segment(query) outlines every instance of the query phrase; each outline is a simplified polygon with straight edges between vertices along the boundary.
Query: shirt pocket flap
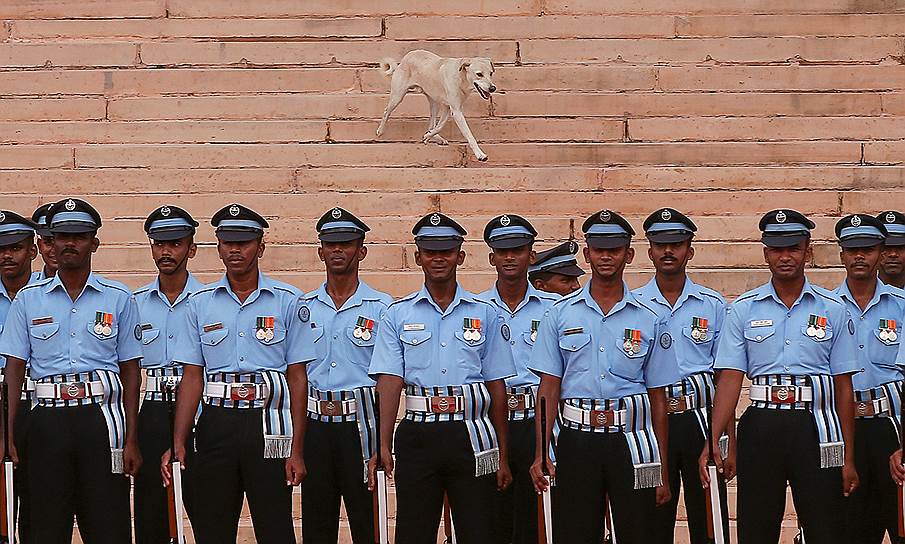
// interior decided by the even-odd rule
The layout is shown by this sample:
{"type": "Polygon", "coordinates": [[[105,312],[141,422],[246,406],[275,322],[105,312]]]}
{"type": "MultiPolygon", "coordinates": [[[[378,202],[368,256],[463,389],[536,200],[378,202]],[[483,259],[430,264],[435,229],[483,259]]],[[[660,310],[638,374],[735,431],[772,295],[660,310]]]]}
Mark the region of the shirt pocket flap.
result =
{"type": "Polygon", "coordinates": [[[532,337],[532,333],[530,332],[525,332],[521,335],[525,343],[532,346],[535,344],[536,338],[536,333],[533,339],[532,337]]]}
{"type": "MultiPolygon", "coordinates": [[[[259,340],[259,342],[266,345],[270,345],[275,344],[281,342],[286,338],[287,334],[286,329],[278,327],[273,328],[273,337],[268,340],[265,335],[265,339],[259,340]]],[[[257,331],[255,334],[257,335],[257,331]]]]}
{"type": "Polygon", "coordinates": [[[625,339],[617,339],[616,344],[617,350],[627,357],[632,358],[642,358],[646,356],[650,347],[650,339],[645,337],[644,336],[638,344],[633,344],[633,348],[630,352],[625,349],[625,339]]]}
{"type": "Polygon", "coordinates": [[[429,331],[407,331],[401,333],[399,337],[402,342],[411,346],[417,346],[422,344],[431,338],[432,333],[429,331]]]}
{"type": "Polygon", "coordinates": [[[464,331],[459,330],[454,333],[457,339],[469,346],[477,346],[482,345],[486,339],[486,335],[483,330],[480,334],[480,338],[476,340],[467,340],[464,336],[464,331]]]}
{"type": "MultiPolygon", "coordinates": [[[[881,344],[889,346],[899,345],[899,337],[898,330],[896,333],[896,339],[893,341],[888,339],[884,340],[881,337],[881,330],[876,328],[873,332],[874,335],[881,344]]],[[[0,331],[2,331],[2,326],[0,326],[0,331]]]]}
{"type": "Polygon", "coordinates": [[[695,339],[692,333],[693,329],[690,327],[683,327],[682,332],[685,337],[691,341],[696,344],[705,344],[713,341],[714,337],[714,332],[708,328],[705,335],[704,339],[695,339]]]}
{"type": "Polygon", "coordinates": [[[223,339],[227,337],[229,331],[225,328],[214,330],[200,335],[200,340],[202,344],[210,346],[215,346],[219,344],[223,339]]]}
{"type": "Polygon", "coordinates": [[[96,330],[97,324],[92,322],[88,324],[87,329],[89,333],[98,339],[103,340],[109,340],[117,337],[118,331],[118,325],[112,325],[110,334],[103,334],[103,330],[100,334],[96,330]]]}
{"type": "Polygon", "coordinates": [[[832,327],[828,326],[824,329],[824,334],[823,338],[819,338],[815,335],[816,336],[808,336],[807,332],[808,326],[801,326],[801,333],[805,336],[816,342],[824,342],[832,339],[833,335],[833,331],[832,327]]]}
{"type": "Polygon", "coordinates": [[[55,335],[58,332],[60,324],[56,323],[51,323],[49,324],[38,325],[29,327],[29,332],[31,336],[37,339],[45,340],[55,335]]]}
{"type": "Polygon", "coordinates": [[[160,333],[160,329],[147,329],[141,331],[141,341],[143,345],[147,345],[157,339],[160,333]]]}
{"type": "Polygon", "coordinates": [[[579,334],[573,334],[562,336],[559,341],[559,345],[562,350],[572,352],[577,351],[589,343],[591,338],[590,334],[581,333],[579,334]]]}
{"type": "Polygon", "coordinates": [[[372,330],[368,330],[368,339],[366,340],[360,337],[356,339],[355,333],[356,327],[347,327],[346,332],[347,338],[355,345],[359,347],[372,347],[375,345],[376,335],[376,331],[372,330]]]}
{"type": "Polygon", "coordinates": [[[768,326],[766,327],[749,327],[744,330],[744,336],[747,341],[759,343],[774,335],[776,329],[772,326],[768,326]]]}

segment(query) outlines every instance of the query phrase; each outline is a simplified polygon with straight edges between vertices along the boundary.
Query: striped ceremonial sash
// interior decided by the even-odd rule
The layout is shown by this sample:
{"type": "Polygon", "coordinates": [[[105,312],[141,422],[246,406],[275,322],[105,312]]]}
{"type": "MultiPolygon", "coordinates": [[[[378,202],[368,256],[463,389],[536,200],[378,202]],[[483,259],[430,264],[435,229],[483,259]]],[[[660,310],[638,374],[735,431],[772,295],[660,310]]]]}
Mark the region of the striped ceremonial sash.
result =
{"type": "MultiPolygon", "coordinates": [[[[172,366],[146,369],[147,377],[161,378],[172,377],[181,377],[183,374],[183,367],[180,365],[176,365],[172,366]]],[[[145,390],[144,400],[149,401],[166,401],[166,393],[162,391],[149,391],[145,390]]]]}
{"type": "Polygon", "coordinates": [[[880,417],[887,418],[893,426],[897,436],[901,441],[900,433],[901,423],[901,393],[903,385],[903,381],[898,381],[890,382],[868,390],[855,391],[855,398],[857,402],[867,402],[881,399],[885,397],[888,401],[889,405],[889,413],[870,416],[866,416],[867,419],[874,419],[880,417]]]}

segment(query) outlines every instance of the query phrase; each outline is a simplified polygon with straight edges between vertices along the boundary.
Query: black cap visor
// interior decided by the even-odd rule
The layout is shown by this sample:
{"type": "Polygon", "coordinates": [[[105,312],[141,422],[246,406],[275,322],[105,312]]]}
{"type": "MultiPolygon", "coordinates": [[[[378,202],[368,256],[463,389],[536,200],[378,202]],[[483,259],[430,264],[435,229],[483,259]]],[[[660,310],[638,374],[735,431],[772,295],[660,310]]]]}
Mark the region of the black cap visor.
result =
{"type": "Polygon", "coordinates": [[[884,244],[884,239],[874,236],[851,236],[839,241],[839,245],[843,248],[861,248],[878,246],[884,244]]]}
{"type": "Polygon", "coordinates": [[[901,246],[905,245],[905,236],[901,235],[896,235],[890,234],[885,241],[885,246],[901,246]]]}
{"type": "Polygon", "coordinates": [[[500,236],[487,242],[488,246],[494,249],[507,249],[521,247],[530,244],[534,242],[534,237],[529,235],[521,234],[514,235],[500,236]]]}
{"type": "Polygon", "coordinates": [[[3,233],[0,237],[0,246],[6,246],[14,244],[30,238],[34,238],[34,232],[30,231],[21,231],[17,232],[3,233]]]}
{"type": "Polygon", "coordinates": [[[160,241],[173,241],[189,237],[195,235],[195,230],[190,228],[180,227],[181,228],[163,229],[157,229],[148,233],[148,237],[153,240],[160,241]]]}
{"type": "Polygon", "coordinates": [[[654,243],[667,244],[682,242],[693,238],[693,233],[686,231],[681,231],[678,230],[674,231],[666,231],[651,233],[647,234],[648,240],[654,243]]]}
{"type": "Polygon", "coordinates": [[[364,238],[365,236],[364,232],[356,229],[331,229],[330,231],[319,233],[318,236],[319,240],[326,242],[331,242],[336,243],[347,242],[364,238]]]}
{"type": "Polygon", "coordinates": [[[263,230],[252,229],[218,228],[215,233],[217,238],[220,240],[228,242],[245,242],[258,239],[263,236],[263,230]]]}
{"type": "Polygon", "coordinates": [[[789,234],[763,234],[761,241],[766,246],[776,248],[789,247],[794,246],[805,240],[809,239],[809,234],[801,233],[791,233],[789,234]]]}
{"type": "Polygon", "coordinates": [[[423,238],[416,238],[415,241],[416,245],[420,248],[435,251],[447,251],[461,246],[463,242],[463,238],[457,237],[445,237],[441,238],[437,237],[427,237],[423,238]]]}
{"type": "Polygon", "coordinates": [[[577,265],[572,263],[569,263],[564,265],[552,267],[549,269],[537,271],[540,272],[545,272],[557,274],[570,277],[579,277],[587,273],[577,265]]]}
{"type": "Polygon", "coordinates": [[[609,249],[621,247],[629,245],[631,242],[631,237],[627,235],[618,235],[614,236],[610,235],[606,236],[596,235],[590,235],[585,237],[587,244],[591,247],[599,249],[609,249]]]}
{"type": "Polygon", "coordinates": [[[60,233],[71,233],[75,234],[80,233],[86,233],[97,232],[99,226],[78,221],[72,222],[66,221],[68,222],[61,222],[53,223],[50,229],[51,236],[60,233]]]}

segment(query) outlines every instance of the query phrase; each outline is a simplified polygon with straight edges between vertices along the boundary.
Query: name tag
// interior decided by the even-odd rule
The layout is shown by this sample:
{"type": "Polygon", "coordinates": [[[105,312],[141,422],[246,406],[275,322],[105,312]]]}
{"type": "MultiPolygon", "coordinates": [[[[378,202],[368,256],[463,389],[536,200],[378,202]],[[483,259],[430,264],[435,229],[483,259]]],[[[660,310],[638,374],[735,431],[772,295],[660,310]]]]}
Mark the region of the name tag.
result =
{"type": "Polygon", "coordinates": [[[425,325],[421,323],[406,323],[403,327],[404,332],[413,331],[422,331],[425,329],[425,325]]]}
{"type": "Polygon", "coordinates": [[[54,318],[52,316],[48,316],[46,317],[36,318],[31,321],[32,325],[36,325],[49,324],[54,322],[54,318]]]}
{"type": "Polygon", "coordinates": [[[140,326],[140,330],[144,331],[153,329],[153,325],[149,323],[145,323],[147,324],[141,324],[140,326]]]}
{"type": "Polygon", "coordinates": [[[769,319],[764,319],[766,320],[754,320],[750,322],[750,326],[753,328],[759,327],[763,327],[772,326],[773,324],[773,320],[769,319]]]}
{"type": "Polygon", "coordinates": [[[575,328],[570,328],[563,331],[564,336],[583,333],[584,331],[583,327],[577,327],[575,328]]]}
{"type": "Polygon", "coordinates": [[[224,327],[222,323],[222,322],[212,324],[204,325],[203,330],[203,332],[207,333],[210,332],[223,329],[224,327]]]}

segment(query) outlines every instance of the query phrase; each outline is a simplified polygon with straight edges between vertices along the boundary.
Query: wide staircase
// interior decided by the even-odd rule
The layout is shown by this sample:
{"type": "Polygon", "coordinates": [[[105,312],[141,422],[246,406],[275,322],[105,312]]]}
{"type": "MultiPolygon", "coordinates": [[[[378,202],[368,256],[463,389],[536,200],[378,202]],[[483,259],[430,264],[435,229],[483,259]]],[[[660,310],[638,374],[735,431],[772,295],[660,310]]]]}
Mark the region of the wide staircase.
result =
{"type": "MultiPolygon", "coordinates": [[[[461,281],[469,289],[482,290],[493,280],[480,234],[487,219],[502,212],[524,214],[539,228],[541,249],[579,235],[584,217],[605,207],[625,213],[639,231],[644,216],[659,206],[673,206],[692,216],[700,228],[691,275],[732,298],[767,279],[756,224],[760,214],[774,208],[796,208],[817,220],[811,281],[833,288],[841,277],[832,225],[841,214],[905,208],[905,36],[905,0],[724,0],[663,0],[494,0],[3,0],[0,13],[0,207],[28,213],[39,204],[67,195],[85,195],[105,216],[95,268],[134,287],[153,279],[154,268],[141,227],[147,213],[164,202],[184,206],[202,220],[199,251],[190,267],[206,281],[217,277],[221,269],[207,220],[219,207],[236,200],[259,211],[272,221],[264,263],[268,272],[308,291],[322,281],[313,224],[324,211],[339,205],[359,214],[372,228],[363,278],[398,297],[417,288],[421,279],[409,231],[415,219],[429,211],[442,211],[462,220],[469,232],[461,281]],[[443,132],[450,146],[419,144],[427,125],[428,102],[414,94],[405,99],[379,140],[374,136],[390,85],[377,63],[421,47],[451,57],[486,56],[493,60],[498,91],[488,102],[475,95],[466,102],[468,122],[490,161],[478,163],[452,122],[443,132]]],[[[627,279],[635,287],[652,275],[642,239],[627,279]]],[[[786,520],[788,542],[796,521],[786,520]]],[[[246,522],[242,538],[253,541],[246,522]]]]}

